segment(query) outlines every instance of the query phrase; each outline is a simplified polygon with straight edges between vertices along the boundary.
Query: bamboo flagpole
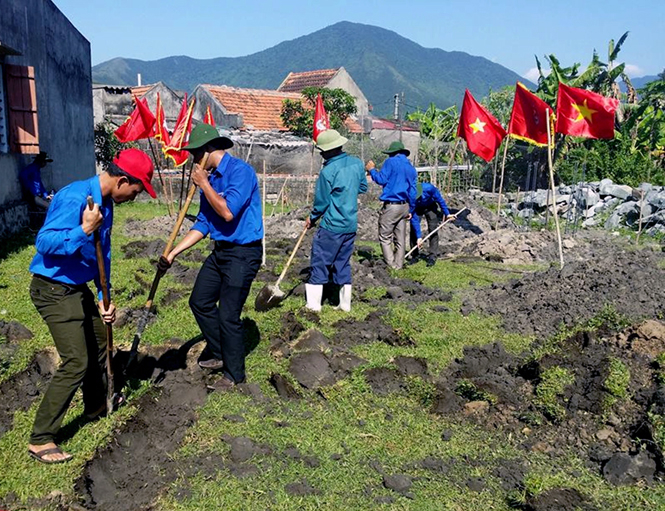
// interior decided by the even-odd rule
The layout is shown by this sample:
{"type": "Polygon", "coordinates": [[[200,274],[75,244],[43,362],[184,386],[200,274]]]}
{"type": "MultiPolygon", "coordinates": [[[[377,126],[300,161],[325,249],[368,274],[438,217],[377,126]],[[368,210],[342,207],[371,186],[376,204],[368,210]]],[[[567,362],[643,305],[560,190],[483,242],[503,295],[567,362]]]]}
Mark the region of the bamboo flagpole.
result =
{"type": "Polygon", "coordinates": [[[505,171],[505,162],[506,164],[508,146],[509,146],[510,137],[506,137],[504,145],[504,149],[502,161],[501,170],[499,189],[498,195],[497,214],[497,219],[495,225],[495,230],[498,230],[498,225],[501,213],[501,205],[502,193],[505,171]]]}
{"type": "Polygon", "coordinates": [[[452,175],[453,167],[459,144],[461,139],[456,137],[456,140],[449,163],[447,181],[445,194],[448,196],[450,192],[450,189],[452,181],[452,175]]]}
{"type": "Polygon", "coordinates": [[[172,203],[169,199],[168,194],[163,177],[161,172],[160,163],[155,152],[154,147],[150,138],[148,138],[148,142],[153,156],[153,160],[157,171],[161,186],[167,206],[169,216],[173,216],[172,203]]]}
{"type": "Polygon", "coordinates": [[[263,163],[263,172],[262,195],[262,218],[264,234],[262,242],[262,266],[265,267],[266,265],[266,244],[265,237],[266,239],[265,226],[265,218],[266,196],[266,163],[264,158],[263,163]]]}
{"type": "Polygon", "coordinates": [[[550,122],[550,111],[548,107],[546,110],[547,135],[548,141],[547,147],[550,184],[553,202],[553,214],[556,228],[560,262],[560,268],[562,269],[564,265],[562,242],[557,209],[556,202],[556,192],[554,182],[554,178],[552,158],[552,138],[550,122]]]}

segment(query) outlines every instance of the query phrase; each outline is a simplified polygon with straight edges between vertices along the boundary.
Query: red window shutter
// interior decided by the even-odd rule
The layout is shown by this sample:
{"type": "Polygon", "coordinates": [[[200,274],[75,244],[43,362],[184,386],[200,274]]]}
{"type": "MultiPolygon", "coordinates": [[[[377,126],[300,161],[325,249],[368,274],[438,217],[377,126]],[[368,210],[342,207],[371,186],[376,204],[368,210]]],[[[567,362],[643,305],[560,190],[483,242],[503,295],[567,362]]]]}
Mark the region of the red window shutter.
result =
{"type": "Polygon", "coordinates": [[[34,154],[39,153],[38,119],[34,67],[28,66],[6,65],[7,103],[9,118],[9,137],[10,151],[23,154],[34,154]]]}

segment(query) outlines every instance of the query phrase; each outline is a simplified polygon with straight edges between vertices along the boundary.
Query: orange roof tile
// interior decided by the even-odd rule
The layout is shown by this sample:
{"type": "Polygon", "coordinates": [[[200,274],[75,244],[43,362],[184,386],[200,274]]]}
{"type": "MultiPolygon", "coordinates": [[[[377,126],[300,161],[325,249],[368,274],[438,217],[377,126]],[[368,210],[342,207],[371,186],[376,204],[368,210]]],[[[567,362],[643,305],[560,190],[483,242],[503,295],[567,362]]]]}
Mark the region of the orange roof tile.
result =
{"type": "Polygon", "coordinates": [[[363,129],[361,125],[357,122],[351,118],[347,118],[344,123],[346,128],[348,129],[350,133],[363,133],[363,129]]]}
{"type": "Polygon", "coordinates": [[[280,116],[284,99],[302,100],[301,94],[280,92],[272,90],[238,88],[229,86],[203,85],[223,107],[229,113],[242,115],[245,128],[257,130],[275,130],[286,131],[280,116]]]}
{"type": "Polygon", "coordinates": [[[339,70],[339,68],[334,69],[329,69],[300,72],[291,72],[277,90],[284,92],[300,92],[307,87],[325,87],[339,70]]]}
{"type": "Polygon", "coordinates": [[[139,98],[139,99],[143,97],[143,95],[151,89],[153,88],[154,84],[150,84],[148,85],[136,86],[130,87],[132,94],[139,98]]]}

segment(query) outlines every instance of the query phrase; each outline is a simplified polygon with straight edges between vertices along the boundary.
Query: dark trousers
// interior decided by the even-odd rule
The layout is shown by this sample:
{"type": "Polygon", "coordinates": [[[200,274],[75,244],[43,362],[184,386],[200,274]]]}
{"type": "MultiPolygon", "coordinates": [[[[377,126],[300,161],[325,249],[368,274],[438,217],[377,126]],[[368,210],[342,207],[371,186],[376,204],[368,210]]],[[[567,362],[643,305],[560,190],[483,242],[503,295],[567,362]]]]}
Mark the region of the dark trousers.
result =
{"type": "MultiPolygon", "coordinates": [[[[433,231],[441,224],[444,215],[436,203],[424,209],[417,208],[416,212],[419,217],[425,217],[429,234],[433,231]]],[[[439,255],[439,237],[437,232],[429,238],[429,249],[430,254],[437,256],[439,255]]],[[[410,229],[410,243],[411,249],[417,245],[417,237],[414,229],[410,229]]],[[[417,248],[413,254],[414,257],[418,255],[419,251],[417,248]]]]}
{"type": "Polygon", "coordinates": [[[72,399],[78,388],[82,388],[85,413],[94,413],[104,405],[106,392],[106,329],[99,315],[95,297],[86,285],[74,286],[65,285],[34,276],[30,286],[30,295],[33,303],[47,324],[61,359],[61,364],[53,377],[38,409],[29,443],[41,445],[54,441],[72,399]]]}
{"type": "Polygon", "coordinates": [[[328,284],[331,268],[333,281],[337,285],[352,284],[350,260],[353,252],[356,233],[336,233],[319,227],[312,243],[311,258],[311,272],[309,280],[309,284],[320,285],[328,284]]]}
{"type": "Polygon", "coordinates": [[[224,374],[233,381],[239,383],[245,380],[245,348],[243,340],[243,331],[240,316],[252,284],[261,264],[262,256],[262,244],[240,245],[217,242],[214,250],[204,263],[197,277],[189,302],[190,306],[198,324],[207,342],[206,350],[210,356],[224,361],[224,374]]]}

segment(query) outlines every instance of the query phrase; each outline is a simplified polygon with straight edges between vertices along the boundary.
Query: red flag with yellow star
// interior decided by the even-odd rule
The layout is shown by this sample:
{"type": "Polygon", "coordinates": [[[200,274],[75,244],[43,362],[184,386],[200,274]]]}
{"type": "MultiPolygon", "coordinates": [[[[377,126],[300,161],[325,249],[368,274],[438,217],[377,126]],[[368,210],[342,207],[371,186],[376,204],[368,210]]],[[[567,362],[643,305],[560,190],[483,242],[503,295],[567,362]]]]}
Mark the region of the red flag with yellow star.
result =
{"type": "Polygon", "coordinates": [[[489,162],[495,155],[502,141],[506,136],[506,132],[497,119],[495,118],[476,101],[467,88],[464,98],[458,127],[457,136],[465,140],[470,151],[480,157],[489,162]]]}
{"type": "Polygon", "coordinates": [[[155,133],[154,138],[160,141],[163,147],[168,147],[170,144],[170,135],[167,128],[164,112],[163,105],[161,101],[160,93],[158,91],[157,95],[156,106],[156,114],[155,133]]]}
{"type": "Polygon", "coordinates": [[[551,117],[552,115],[551,108],[548,104],[531,92],[522,83],[517,82],[515,93],[514,102],[509,125],[508,132],[512,138],[519,139],[540,146],[547,146],[548,140],[546,112],[549,108],[551,117]]]}
{"type": "Polygon", "coordinates": [[[188,108],[187,103],[187,96],[186,92],[183,102],[169,145],[163,148],[164,154],[168,157],[172,159],[176,167],[180,166],[186,162],[189,156],[189,152],[181,149],[188,143],[192,122],[192,113],[195,102],[195,97],[191,102],[188,108]]]}
{"type": "Polygon", "coordinates": [[[570,87],[560,82],[557,97],[557,107],[556,132],[574,136],[598,139],[614,139],[614,128],[615,112],[620,102],[613,98],[608,98],[596,93],[587,90],[570,87]]]}
{"type": "Polygon", "coordinates": [[[124,123],[115,130],[114,133],[118,140],[123,143],[151,137],[154,133],[155,117],[150,110],[146,98],[139,99],[134,96],[134,100],[136,107],[124,123]]]}

